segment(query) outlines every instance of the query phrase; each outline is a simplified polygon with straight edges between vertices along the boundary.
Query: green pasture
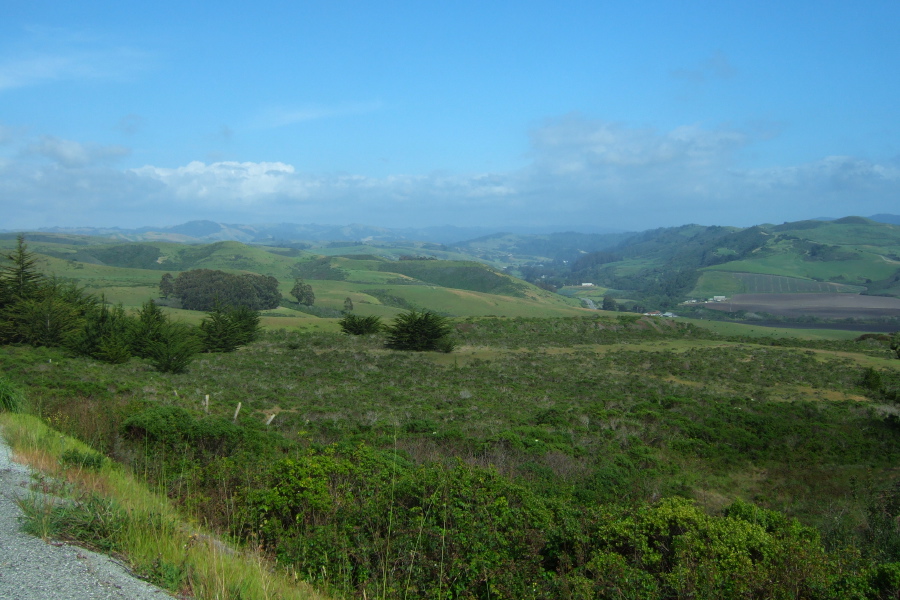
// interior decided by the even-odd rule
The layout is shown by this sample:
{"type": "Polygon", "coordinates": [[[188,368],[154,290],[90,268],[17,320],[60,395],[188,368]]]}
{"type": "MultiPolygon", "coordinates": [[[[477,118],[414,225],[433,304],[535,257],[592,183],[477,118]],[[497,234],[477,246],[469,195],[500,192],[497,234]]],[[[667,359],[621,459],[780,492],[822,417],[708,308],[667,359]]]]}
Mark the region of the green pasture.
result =
{"type": "Polygon", "coordinates": [[[697,298],[705,298],[717,295],[781,293],[860,293],[866,289],[862,286],[856,286],[776,275],[753,273],[730,272],[714,270],[702,271],[696,287],[688,295],[697,298]]]}
{"type": "Polygon", "coordinates": [[[866,279],[877,280],[884,279],[894,274],[897,269],[897,265],[889,263],[880,257],[872,254],[864,253],[862,259],[829,262],[819,261],[807,261],[795,253],[778,253],[751,259],[736,261],[708,267],[708,271],[741,272],[783,276],[827,281],[832,280],[850,284],[863,284],[866,279]]]}
{"type": "Polygon", "coordinates": [[[731,273],[719,271],[702,271],[696,287],[687,295],[696,298],[707,298],[718,295],[732,296],[733,294],[743,293],[744,289],[743,283],[731,273]]]}
{"type": "Polygon", "coordinates": [[[579,285],[572,286],[567,286],[560,288],[559,293],[568,296],[578,298],[589,298],[596,301],[598,299],[602,302],[603,297],[604,297],[610,289],[605,287],[596,285],[588,287],[583,287],[579,285]]]}

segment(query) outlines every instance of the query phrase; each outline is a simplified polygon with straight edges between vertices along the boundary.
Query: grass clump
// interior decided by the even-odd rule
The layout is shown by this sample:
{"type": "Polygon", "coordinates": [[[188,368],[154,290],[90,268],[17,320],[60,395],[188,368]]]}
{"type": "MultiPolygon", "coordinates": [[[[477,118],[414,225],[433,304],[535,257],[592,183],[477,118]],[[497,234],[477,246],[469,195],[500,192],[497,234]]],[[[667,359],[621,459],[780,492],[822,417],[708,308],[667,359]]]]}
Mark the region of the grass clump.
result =
{"type": "Polygon", "coordinates": [[[17,413],[23,411],[25,403],[25,396],[21,389],[4,377],[0,376],[0,412],[6,412],[17,413]]]}

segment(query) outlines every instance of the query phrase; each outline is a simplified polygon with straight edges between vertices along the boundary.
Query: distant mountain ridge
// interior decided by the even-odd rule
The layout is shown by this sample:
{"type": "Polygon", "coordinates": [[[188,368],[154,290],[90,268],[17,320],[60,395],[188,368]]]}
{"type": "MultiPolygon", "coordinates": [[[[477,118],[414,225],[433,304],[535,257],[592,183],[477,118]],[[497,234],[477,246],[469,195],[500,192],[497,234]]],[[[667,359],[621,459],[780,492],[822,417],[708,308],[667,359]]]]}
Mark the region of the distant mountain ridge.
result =
{"type": "MultiPolygon", "coordinates": [[[[581,226],[551,232],[541,227],[522,227],[496,228],[480,226],[463,227],[448,225],[441,226],[394,228],[355,224],[348,225],[277,223],[247,225],[243,224],[228,224],[210,220],[196,220],[168,227],[147,226],[136,228],[106,227],[53,227],[30,230],[35,232],[103,237],[125,241],[168,241],[184,243],[206,243],[220,241],[239,241],[244,243],[288,246],[301,242],[353,241],[358,242],[423,242],[454,245],[470,244],[508,236],[560,237],[564,235],[585,240],[622,240],[640,232],[628,232],[612,228],[581,226]]],[[[877,214],[866,218],[876,222],[900,225],[900,215],[877,214]]],[[[839,219],[820,216],[809,221],[834,221],[839,219]]],[[[14,233],[22,230],[0,229],[0,233],[14,233]]]]}
{"type": "MultiPolygon", "coordinates": [[[[358,242],[409,242],[413,241],[446,244],[452,244],[496,233],[499,229],[479,226],[465,227],[447,225],[416,228],[388,228],[360,224],[332,225],[282,223],[246,225],[242,224],[227,224],[209,220],[198,220],[168,227],[143,227],[131,229],[115,227],[62,227],[40,228],[33,231],[45,233],[96,236],[126,241],[168,241],[184,243],[206,243],[220,241],[239,241],[244,243],[274,245],[289,245],[299,242],[353,241],[358,242]]],[[[514,228],[517,233],[525,235],[537,233],[542,228],[514,228]]],[[[615,230],[608,228],[590,228],[595,232],[612,234],[615,230]]]]}

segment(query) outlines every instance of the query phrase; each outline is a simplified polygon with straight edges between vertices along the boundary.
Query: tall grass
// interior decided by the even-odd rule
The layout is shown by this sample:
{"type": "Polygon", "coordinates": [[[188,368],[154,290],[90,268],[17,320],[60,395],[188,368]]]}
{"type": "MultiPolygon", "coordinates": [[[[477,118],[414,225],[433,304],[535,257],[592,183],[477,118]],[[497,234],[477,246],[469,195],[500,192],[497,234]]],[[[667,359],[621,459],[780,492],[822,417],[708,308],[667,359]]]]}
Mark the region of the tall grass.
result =
{"type": "Polygon", "coordinates": [[[0,412],[6,412],[15,413],[22,412],[25,406],[25,396],[21,389],[4,377],[0,376],[0,412]]]}
{"type": "Polygon", "coordinates": [[[0,413],[0,425],[17,458],[50,477],[44,480],[43,493],[26,497],[20,504],[26,515],[26,530],[46,538],[66,539],[96,550],[123,555],[134,571],[159,586],[186,597],[223,600],[310,600],[327,598],[277,568],[267,558],[253,550],[232,548],[179,515],[164,496],[153,493],[115,462],[90,460],[97,454],[81,442],[55,431],[32,415],[0,413]]]}

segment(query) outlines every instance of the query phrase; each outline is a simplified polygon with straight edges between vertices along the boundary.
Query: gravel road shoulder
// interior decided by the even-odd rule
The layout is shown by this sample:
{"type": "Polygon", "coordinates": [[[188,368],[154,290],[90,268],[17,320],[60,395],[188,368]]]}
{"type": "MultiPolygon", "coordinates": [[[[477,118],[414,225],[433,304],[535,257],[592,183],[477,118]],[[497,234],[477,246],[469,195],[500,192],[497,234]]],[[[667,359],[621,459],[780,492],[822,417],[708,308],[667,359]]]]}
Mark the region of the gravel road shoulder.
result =
{"type": "Polygon", "coordinates": [[[169,593],[131,575],[127,569],[110,557],[66,544],[49,543],[21,531],[21,511],[14,498],[29,494],[30,469],[12,461],[10,448],[0,434],[0,600],[109,600],[164,600],[172,597],[169,593]]]}

